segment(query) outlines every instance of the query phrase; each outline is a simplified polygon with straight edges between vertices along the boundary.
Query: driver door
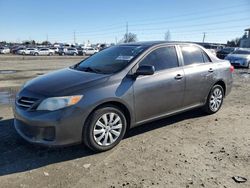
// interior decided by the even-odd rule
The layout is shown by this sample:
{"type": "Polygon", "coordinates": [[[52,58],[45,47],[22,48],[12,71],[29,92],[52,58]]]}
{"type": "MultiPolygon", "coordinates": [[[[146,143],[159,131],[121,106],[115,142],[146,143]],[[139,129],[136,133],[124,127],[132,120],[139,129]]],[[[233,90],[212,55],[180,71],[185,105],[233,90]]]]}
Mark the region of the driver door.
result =
{"type": "Polygon", "coordinates": [[[155,68],[155,72],[153,75],[145,76],[138,76],[133,85],[134,89],[135,113],[137,123],[141,123],[145,121],[166,115],[166,114],[177,110],[181,108],[183,103],[184,96],[184,92],[185,80],[183,68],[179,64],[178,58],[175,46],[168,46],[155,49],[148,54],[138,65],[153,65],[155,68]]]}

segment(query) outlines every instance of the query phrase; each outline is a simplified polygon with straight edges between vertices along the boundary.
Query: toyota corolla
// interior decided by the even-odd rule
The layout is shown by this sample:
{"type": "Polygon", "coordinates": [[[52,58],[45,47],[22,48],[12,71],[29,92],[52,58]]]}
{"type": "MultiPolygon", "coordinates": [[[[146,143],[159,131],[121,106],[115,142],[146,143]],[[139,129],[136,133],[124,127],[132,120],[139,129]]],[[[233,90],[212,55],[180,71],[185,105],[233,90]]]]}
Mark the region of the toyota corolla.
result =
{"type": "Polygon", "coordinates": [[[25,83],[17,94],[14,109],[14,124],[17,131],[24,139],[30,142],[50,146],[58,146],[75,144],[82,142],[94,151],[105,151],[111,149],[119,143],[129,129],[139,125],[195,108],[200,108],[209,114],[215,113],[221,108],[224,97],[230,93],[232,86],[232,73],[234,69],[228,61],[217,58],[201,46],[189,43],[159,42],[142,42],[117,45],[106,49],[70,67],[40,76],[25,83]]]}

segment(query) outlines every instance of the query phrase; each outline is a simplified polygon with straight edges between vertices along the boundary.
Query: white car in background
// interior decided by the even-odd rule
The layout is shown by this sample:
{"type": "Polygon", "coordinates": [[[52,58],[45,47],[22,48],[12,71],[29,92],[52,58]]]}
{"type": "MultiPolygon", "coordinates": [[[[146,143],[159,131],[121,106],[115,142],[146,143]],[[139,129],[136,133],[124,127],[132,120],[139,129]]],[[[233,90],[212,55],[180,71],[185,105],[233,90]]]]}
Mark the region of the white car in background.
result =
{"type": "Polygon", "coordinates": [[[39,49],[34,50],[36,51],[31,52],[31,55],[38,56],[38,55],[49,56],[54,55],[54,51],[48,48],[41,48],[39,49]]]}
{"type": "Polygon", "coordinates": [[[50,50],[53,50],[55,54],[58,54],[59,52],[59,48],[57,47],[51,47],[50,50]]]}
{"type": "Polygon", "coordinates": [[[83,54],[84,56],[88,55],[92,55],[98,52],[98,50],[94,48],[90,47],[87,47],[83,49],[83,54]]]}
{"type": "Polygon", "coordinates": [[[0,47],[0,54],[6,54],[10,53],[10,48],[4,47],[0,47]]]}
{"type": "Polygon", "coordinates": [[[30,55],[38,49],[35,48],[25,48],[27,49],[22,49],[17,51],[18,54],[21,55],[30,55]]]}

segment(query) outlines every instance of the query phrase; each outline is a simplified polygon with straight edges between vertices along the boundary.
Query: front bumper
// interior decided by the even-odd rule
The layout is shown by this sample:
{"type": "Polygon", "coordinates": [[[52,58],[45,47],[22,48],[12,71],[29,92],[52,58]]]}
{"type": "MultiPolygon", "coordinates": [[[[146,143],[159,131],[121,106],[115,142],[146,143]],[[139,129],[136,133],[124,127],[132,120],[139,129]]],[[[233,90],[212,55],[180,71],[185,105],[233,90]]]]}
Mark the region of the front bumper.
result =
{"type": "Polygon", "coordinates": [[[15,119],[14,124],[15,128],[19,135],[29,142],[49,146],[62,146],[76,144],[82,142],[82,130],[85,120],[87,116],[80,108],[76,107],[70,107],[63,109],[55,111],[50,112],[46,111],[28,111],[16,105],[13,110],[15,119]]]}

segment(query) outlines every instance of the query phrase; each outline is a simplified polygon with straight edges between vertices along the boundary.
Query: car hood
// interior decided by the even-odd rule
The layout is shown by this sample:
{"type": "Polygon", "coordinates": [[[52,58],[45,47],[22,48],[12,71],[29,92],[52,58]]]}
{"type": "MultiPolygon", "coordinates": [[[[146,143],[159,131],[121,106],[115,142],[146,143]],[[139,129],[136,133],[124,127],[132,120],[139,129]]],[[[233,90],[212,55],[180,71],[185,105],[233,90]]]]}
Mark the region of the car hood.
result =
{"type": "Polygon", "coordinates": [[[240,59],[250,59],[250,55],[244,54],[231,54],[227,55],[226,59],[230,60],[231,58],[231,60],[240,59]]]}
{"type": "Polygon", "coordinates": [[[95,85],[93,82],[98,81],[102,82],[106,81],[109,76],[110,75],[104,74],[99,74],[74,70],[70,68],[66,68],[60,70],[49,73],[38,77],[29,81],[24,85],[23,89],[32,92],[47,96],[59,96],[68,95],[85,88],[88,87],[95,85]]]}

